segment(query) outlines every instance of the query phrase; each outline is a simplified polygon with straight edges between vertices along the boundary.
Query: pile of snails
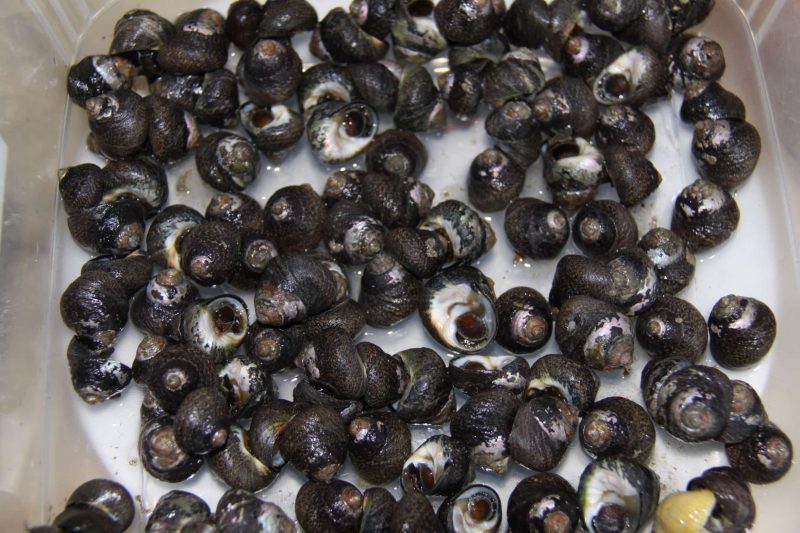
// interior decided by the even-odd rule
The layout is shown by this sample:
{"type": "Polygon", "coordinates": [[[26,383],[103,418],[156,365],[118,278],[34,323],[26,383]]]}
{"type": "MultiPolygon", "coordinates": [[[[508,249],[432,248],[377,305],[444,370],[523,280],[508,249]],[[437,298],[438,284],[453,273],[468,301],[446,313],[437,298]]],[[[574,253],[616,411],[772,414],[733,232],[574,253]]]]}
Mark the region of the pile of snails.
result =
{"type": "MultiPolygon", "coordinates": [[[[146,473],[170,484],[187,480],[206,465],[229,488],[213,513],[202,499],[177,489],[164,495],[148,518],[146,531],[296,531],[296,525],[280,508],[254,494],[272,484],[288,464],[308,478],[295,497],[295,515],[305,531],[498,531],[504,519],[511,531],[635,531],[655,518],[655,531],[677,531],[690,520],[697,531],[741,531],[753,526],[755,507],[748,484],[776,482],[791,467],[792,447],[751,386],[699,361],[708,347],[716,364],[732,370],[753,366],[769,352],[776,335],[776,318],[765,302],[732,294],[719,299],[708,318],[678,295],[693,279],[696,254],[723,244],[737,228],[740,210],[730,191],[744,184],[755,168],[762,147],[741,100],[719,84],[726,62],[719,42],[685,31],[707,17],[714,0],[515,0],[508,8],[498,0],[356,0],[348,8],[334,8],[321,18],[307,0],[238,0],[225,16],[211,9],[190,10],[172,22],[146,9],[127,12],[116,24],[109,54],[88,56],[69,69],[68,96],[88,114],[90,150],[107,159],[105,166],[78,164],[59,171],[59,189],[73,240],[93,255],[61,297],[61,316],[74,335],[66,350],[74,391],[89,404],[117,398],[132,381],[144,388],[138,449],[146,473]],[[642,204],[663,181],[648,157],[656,131],[644,108],[674,90],[684,92],[680,118],[694,125],[692,152],[700,177],[676,197],[670,228],[656,227],[642,236],[628,208],[642,204]],[[437,201],[424,173],[429,153],[415,133],[445,129],[447,119],[467,120],[489,106],[484,128],[495,146],[474,156],[465,182],[469,204],[453,199],[437,201]],[[712,468],[660,502],[659,476],[647,466],[659,426],[681,442],[723,442],[730,467],[712,468]],[[521,286],[496,296],[493,280],[474,265],[504,236],[480,212],[505,212],[503,233],[520,257],[558,260],[549,295],[521,286]],[[278,163],[297,150],[304,136],[320,164],[331,165],[363,156],[364,168],[343,168],[329,175],[322,191],[300,182],[277,189],[263,205],[245,192],[260,176],[261,157],[278,163]],[[459,355],[448,363],[428,345],[392,353],[358,338],[365,325],[390,329],[416,313],[437,348],[459,355]],[[216,192],[203,213],[183,204],[168,205],[168,168],[193,153],[199,177],[216,192]],[[641,398],[597,397],[602,375],[630,372],[636,343],[652,357],[641,374],[641,398]],[[533,471],[503,502],[491,486],[472,483],[475,468],[503,475],[513,461],[533,471]],[[552,471],[576,436],[591,461],[575,486],[552,471]],[[130,367],[111,356],[128,319],[144,335],[130,367]],[[540,156],[552,202],[521,196],[528,169],[540,156]],[[348,457],[361,479],[376,486],[399,480],[404,495],[399,502],[384,487],[361,489],[336,477],[348,457]],[[317,64],[304,69],[291,37],[308,30],[317,64]],[[291,401],[278,397],[272,375],[301,370],[291,401]],[[410,425],[450,426],[413,449],[410,425]],[[561,65],[563,75],[547,80],[537,48],[561,65]],[[434,79],[425,64],[445,53],[449,69],[434,79]],[[235,73],[225,69],[230,42],[242,51],[235,73]],[[357,300],[352,298],[349,272],[363,268],[357,300]],[[544,347],[553,335],[561,353],[527,358],[544,347]],[[608,181],[620,201],[594,198],[608,181]],[[560,255],[571,238],[582,254],[560,255]],[[136,78],[147,80],[147,96],[133,89],[136,78]],[[205,287],[222,287],[226,293],[204,298],[205,287]],[[507,353],[486,355],[493,341],[507,353]],[[391,115],[395,128],[379,127],[391,115]]],[[[84,520],[86,530],[125,530],[131,521],[70,500],[53,530],[71,530],[68,522],[84,520]]]]}

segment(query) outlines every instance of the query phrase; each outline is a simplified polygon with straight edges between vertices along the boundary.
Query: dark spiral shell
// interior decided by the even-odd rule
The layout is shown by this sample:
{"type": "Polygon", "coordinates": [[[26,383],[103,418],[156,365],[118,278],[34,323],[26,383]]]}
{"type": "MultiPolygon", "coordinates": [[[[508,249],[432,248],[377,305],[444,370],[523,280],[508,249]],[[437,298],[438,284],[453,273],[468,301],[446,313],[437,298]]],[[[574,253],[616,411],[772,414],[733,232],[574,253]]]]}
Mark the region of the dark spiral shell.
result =
{"type": "Polygon", "coordinates": [[[158,57],[158,63],[166,72],[174,74],[201,74],[223,68],[227,60],[228,40],[225,34],[225,18],[219,13],[211,9],[197,9],[182,14],[175,20],[175,32],[168,37],[159,50],[158,57]]]}
{"type": "Polygon", "coordinates": [[[581,414],[593,406],[600,384],[600,379],[595,372],[588,367],[562,355],[554,354],[548,354],[537,359],[531,366],[527,374],[527,382],[524,397],[530,399],[537,396],[548,395],[560,397],[569,404],[575,406],[581,414]]]}
{"type": "Polygon", "coordinates": [[[578,432],[584,451],[592,457],[620,456],[646,463],[651,454],[656,438],[655,427],[647,412],[637,403],[626,398],[618,396],[611,396],[598,401],[592,407],[582,418],[578,432]]]}
{"type": "Polygon", "coordinates": [[[365,308],[367,315],[367,322],[370,326],[385,328],[391,327],[412,314],[417,308],[423,289],[422,282],[407,270],[390,254],[383,252],[378,254],[366,265],[361,283],[361,292],[358,300],[365,308]]]}
{"type": "Polygon", "coordinates": [[[579,211],[573,222],[572,231],[573,238],[580,249],[587,255],[593,257],[608,257],[621,250],[635,246],[638,239],[638,228],[634,219],[626,207],[620,203],[609,200],[597,200],[588,203],[579,211]]]}
{"type": "Polygon", "coordinates": [[[761,360],[769,351],[776,337],[777,324],[774,313],[766,304],[752,297],[744,297],[731,294],[723,297],[714,306],[708,320],[711,353],[715,360],[724,367],[735,369],[750,366],[761,360]]]}
{"type": "Polygon", "coordinates": [[[302,73],[302,62],[294,49],[289,45],[276,40],[268,39],[261,39],[254,44],[243,54],[237,68],[237,74],[247,96],[257,105],[266,106],[282,102],[293,96],[297,89],[302,73]]]}
{"type": "Polygon", "coordinates": [[[688,248],[683,238],[675,232],[665,228],[654,228],[648,232],[640,239],[638,246],[647,253],[654,265],[659,278],[659,294],[676,294],[685,288],[693,278],[696,262],[694,255],[688,248]]]}
{"type": "Polygon", "coordinates": [[[125,287],[110,274],[102,271],[84,272],[64,290],[60,302],[60,310],[62,319],[69,329],[73,330],[79,337],[86,338],[89,343],[100,348],[110,347],[128,320],[128,299],[125,287]]]}
{"type": "Polygon", "coordinates": [[[549,303],[546,298],[534,289],[527,287],[515,287],[500,295],[495,302],[498,316],[498,329],[496,337],[496,342],[506,349],[514,353],[531,353],[544,346],[549,340],[552,333],[552,316],[549,303]]]}
{"type": "Polygon", "coordinates": [[[410,177],[419,178],[427,163],[428,155],[427,150],[424,145],[415,134],[404,130],[396,129],[388,129],[375,136],[366,150],[367,171],[384,174],[399,178],[410,177]]]}
{"type": "Polygon", "coordinates": [[[504,225],[505,232],[515,251],[521,255],[535,259],[544,259],[556,257],[564,247],[569,239],[570,231],[569,221],[566,213],[559,206],[534,198],[518,198],[511,203],[506,210],[504,225]]]}
{"type": "MultiPolygon", "coordinates": [[[[355,19],[342,8],[334,8],[328,12],[318,25],[319,43],[325,54],[336,63],[359,63],[372,62],[382,59],[389,49],[387,43],[369,34],[359,27],[355,19]]],[[[318,57],[322,55],[311,49],[318,57]]],[[[327,59],[324,55],[321,59],[327,59]]]]}
{"type": "Polygon", "coordinates": [[[636,337],[639,344],[654,358],[679,357],[695,363],[701,359],[708,343],[708,330],[703,315],[689,302],[672,296],[664,295],[658,297],[651,308],[638,316],[636,324],[636,337]]]}
{"type": "Polygon", "coordinates": [[[362,515],[363,495],[354,485],[342,480],[334,479],[327,482],[310,480],[300,487],[295,498],[295,513],[300,526],[306,531],[335,531],[343,533],[358,533],[362,515]]]}
{"type": "Polygon", "coordinates": [[[131,296],[148,283],[150,279],[153,265],[147,255],[137,250],[123,257],[105,256],[99,256],[88,261],[81,267],[81,274],[91,271],[103,271],[108,273],[123,285],[128,295],[131,296]]]}
{"type": "Polygon", "coordinates": [[[580,516],[577,493],[574,487],[562,477],[553,473],[537,473],[519,482],[509,496],[507,511],[510,532],[515,533],[528,533],[532,531],[546,531],[551,524],[566,532],[576,531],[579,525],[580,516]]]}
{"type": "Polygon", "coordinates": [[[703,120],[695,123],[692,148],[692,154],[701,176],[714,183],[727,189],[739,186],[753,173],[759,159],[761,150],[761,140],[757,129],[748,122],[735,120],[719,119],[721,120],[703,120]]]}
{"type": "Polygon", "coordinates": [[[229,281],[233,276],[240,260],[240,234],[234,225],[224,221],[209,221],[196,226],[184,236],[180,244],[181,268],[196,282],[205,286],[217,285],[229,281]]]}
{"type": "Polygon", "coordinates": [[[347,454],[347,436],[342,418],[330,408],[318,405],[308,408],[291,419],[284,429],[278,442],[281,454],[286,460],[311,479],[322,481],[331,480],[345,461],[347,454]]]}
{"type": "Polygon", "coordinates": [[[749,437],[740,443],[726,445],[725,451],[729,462],[739,479],[752,483],[761,484],[772,483],[784,477],[792,465],[793,453],[793,446],[789,437],[779,428],[775,424],[769,423],[759,429],[749,437]]]}
{"type": "Polygon", "coordinates": [[[122,158],[131,156],[140,152],[143,148],[147,139],[149,127],[149,118],[146,104],[144,99],[136,93],[128,89],[122,88],[114,92],[91,98],[86,101],[86,108],[89,118],[89,126],[92,133],[92,138],[101,153],[110,158],[122,158]]]}
{"type": "Polygon", "coordinates": [[[556,396],[545,395],[534,398],[521,406],[515,416],[508,442],[511,458],[528,468],[538,471],[547,471],[556,467],[561,460],[577,430],[579,418],[577,409],[556,396]]]}
{"type": "Polygon", "coordinates": [[[193,456],[183,451],[177,443],[175,431],[174,421],[169,415],[149,421],[143,426],[139,438],[139,455],[142,465],[149,474],[159,480],[174,483],[186,480],[199,470],[203,464],[202,457],[193,456]]]}
{"type": "Polygon", "coordinates": [[[248,432],[236,424],[231,424],[228,437],[224,447],[210,454],[208,463],[213,473],[226,484],[230,487],[255,492],[263,489],[270,485],[277,476],[277,472],[268,465],[262,462],[254,455],[250,448],[248,432]]]}
{"type": "Polygon", "coordinates": [[[270,38],[290,38],[300,32],[311,31],[316,27],[318,19],[315,8],[308,2],[304,0],[280,0],[275,2],[269,2],[264,5],[263,16],[257,31],[259,37],[270,38]]]}
{"type": "Polygon", "coordinates": [[[525,171],[502,151],[495,148],[491,148],[482,152],[475,157],[471,165],[467,182],[468,197],[472,205],[483,212],[497,211],[505,208],[518,197],[525,183],[525,171]]]}
{"type": "Polygon", "coordinates": [[[306,251],[315,248],[322,238],[324,221],[325,206],[318,194],[308,184],[287,186],[276,191],[267,201],[265,208],[266,217],[265,230],[270,239],[276,244],[281,252],[288,251],[306,251]]]}
{"type": "Polygon", "coordinates": [[[634,151],[624,146],[611,146],[604,149],[603,153],[606,174],[616,190],[622,204],[627,207],[632,207],[640,204],[652,194],[661,184],[662,178],[655,166],[640,152],[634,151]]]}
{"type": "Polygon", "coordinates": [[[205,137],[198,147],[195,158],[197,170],[204,182],[215,189],[223,192],[243,190],[253,182],[258,174],[260,166],[258,152],[255,146],[248,140],[238,135],[224,131],[217,131],[205,137]]]}
{"type": "Polygon", "coordinates": [[[746,117],[746,107],[739,97],[723,88],[717,81],[706,84],[701,84],[688,88],[685,92],[680,111],[681,120],[692,124],[706,119],[715,120],[723,119],[744,121],[746,117]]]}
{"type": "Polygon", "coordinates": [[[637,108],[626,105],[617,104],[606,106],[600,106],[598,117],[596,138],[599,146],[604,148],[616,145],[621,145],[630,150],[634,150],[643,154],[649,152],[655,142],[655,126],[647,114],[637,108]]]}
{"type": "Polygon", "coordinates": [[[349,455],[354,466],[361,477],[374,484],[383,484],[391,481],[399,477],[403,469],[403,464],[412,451],[411,444],[411,433],[406,423],[392,412],[374,412],[363,414],[351,421],[348,426],[349,440],[349,455]]]}
{"type": "Polygon", "coordinates": [[[739,223],[740,213],[738,206],[734,198],[721,187],[705,180],[699,179],[682,190],[676,198],[672,216],[671,229],[685,240],[687,247],[694,252],[702,252],[719,245],[731,237],[739,223]]]}
{"type": "Polygon", "coordinates": [[[714,511],[714,518],[720,522],[723,528],[733,530],[751,528],[754,521],[756,512],[755,504],[747,482],[741,479],[739,475],[732,469],[728,467],[715,467],[704,471],[702,475],[691,479],[687,485],[687,490],[695,490],[706,489],[712,491],[716,499],[716,507],[714,511]]]}
{"type": "Polygon", "coordinates": [[[428,348],[418,348],[401,351],[395,355],[402,363],[409,377],[408,384],[403,394],[394,407],[398,415],[408,423],[442,423],[450,419],[455,411],[455,398],[453,389],[448,377],[447,368],[437,353],[428,348]]]}

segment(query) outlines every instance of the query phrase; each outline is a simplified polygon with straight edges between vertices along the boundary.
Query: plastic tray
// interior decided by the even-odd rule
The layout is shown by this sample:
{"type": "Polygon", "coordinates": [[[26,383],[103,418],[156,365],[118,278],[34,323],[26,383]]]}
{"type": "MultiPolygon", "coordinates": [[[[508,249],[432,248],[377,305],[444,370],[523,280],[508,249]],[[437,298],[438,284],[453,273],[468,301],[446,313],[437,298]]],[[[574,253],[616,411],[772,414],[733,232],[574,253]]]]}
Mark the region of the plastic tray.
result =
{"type": "MultiPolygon", "coordinates": [[[[198,493],[213,506],[226,488],[205,469],[190,481],[175,486],[154,480],[141,469],[136,448],[141,390],[132,384],[119,400],[96,406],[85,405],[71,390],[64,354],[70,335],[59,319],[57,304],[61,292],[76,276],[88,256],[73,243],[66,230],[66,218],[56,199],[56,167],[42,168],[34,160],[14,167],[32,174],[9,176],[8,180],[35,179],[41,185],[24,189],[26,202],[13,203],[6,197],[4,223],[2,257],[23,257],[28,269],[17,278],[2,277],[5,287],[2,325],[24,328],[2,331],[4,344],[0,382],[3,458],[0,491],[0,514],[11,518],[10,525],[43,523],[58,513],[71,489],[92,476],[112,476],[126,485],[144,510],[151,510],[160,495],[174,487],[198,493]],[[48,237],[29,243],[20,233],[48,237]],[[28,232],[17,223],[37,224],[28,232]]],[[[699,256],[694,282],[681,294],[707,315],[717,298],[732,292],[754,296],[770,304],[778,317],[780,333],[771,353],[757,368],[728,374],[749,382],[761,392],[771,417],[796,441],[800,435],[800,422],[791,413],[799,398],[793,378],[800,374],[793,352],[800,336],[790,323],[800,309],[791,210],[757,44],[747,18],[734,2],[718,0],[716,10],[698,30],[723,43],[729,65],[722,83],[746,101],[749,120],[762,132],[762,157],[754,176],[735,194],[742,213],[740,227],[727,244],[699,256]]],[[[227,12],[227,2],[181,0],[162,8],[156,1],[120,1],[103,8],[78,31],[49,32],[50,41],[37,50],[14,45],[14,34],[4,36],[17,55],[2,60],[35,62],[27,71],[37,82],[51,84],[55,101],[41,102],[41,107],[6,110],[25,129],[27,120],[49,121],[56,128],[65,109],[61,145],[41,146],[50,155],[57,150],[59,167],[99,160],[84,148],[88,129],[83,111],[67,102],[62,90],[64,69],[51,67],[107,50],[115,20],[134,7],[150,8],[169,18],[201,5],[227,12]],[[74,40],[78,44],[74,56],[60,57],[50,51],[59,39],[74,40]]],[[[657,125],[657,144],[649,156],[665,180],[644,206],[633,209],[641,234],[655,225],[668,226],[675,194],[697,177],[690,156],[691,127],[679,121],[680,94],[647,110],[657,125]]],[[[472,157],[491,144],[483,129],[484,113],[466,123],[450,117],[447,134],[424,137],[431,157],[422,179],[436,190],[436,199],[454,198],[466,200],[465,179],[472,157]]],[[[719,444],[686,446],[660,431],[651,464],[662,480],[662,495],[683,488],[687,480],[726,460],[719,444]]],[[[528,285],[547,295],[556,261],[516,261],[502,230],[502,212],[487,215],[498,235],[498,245],[477,264],[494,280],[497,295],[514,286],[528,285]]],[[[305,144],[278,166],[264,161],[260,178],[247,192],[263,203],[275,189],[290,183],[310,182],[318,192],[334,167],[319,166],[305,144]]],[[[758,506],[757,530],[790,531],[798,517],[791,504],[800,485],[800,475],[794,470],[777,485],[753,488],[758,506]]],[[[201,181],[190,158],[170,169],[170,203],[185,203],[203,212],[213,191],[201,181]]],[[[391,331],[367,330],[361,338],[379,344],[390,354],[409,347],[431,346],[447,359],[453,357],[427,337],[415,316],[391,331]]],[[[304,477],[288,466],[263,494],[293,516],[293,499],[304,477]]],[[[637,348],[637,363],[630,377],[604,376],[599,397],[620,394],[639,399],[638,376],[647,356],[637,348]]],[[[587,460],[576,441],[556,471],[575,485],[587,460]]],[[[503,497],[530,471],[515,465],[504,478],[480,472],[475,479],[498,487],[503,497]]],[[[141,335],[130,325],[116,348],[115,357],[129,364],[141,335]]],[[[547,198],[540,161],[530,168],[523,195],[547,198]]],[[[297,372],[277,377],[282,397],[289,397],[297,372]]],[[[308,65],[318,62],[308,54],[308,35],[295,39],[295,46],[308,65]]],[[[446,429],[420,427],[414,430],[414,447],[428,436],[446,429]]],[[[316,0],[314,4],[320,16],[342,1],[316,0]]],[[[24,40],[26,26],[2,21],[3,26],[24,40]]],[[[340,476],[363,487],[349,464],[340,476]]],[[[553,341],[538,354],[558,352],[553,341]]],[[[605,186],[600,196],[614,198],[613,190],[605,186]]],[[[350,276],[357,295],[359,271],[350,276]]],[[[446,63],[432,62],[434,72],[446,68],[446,63]]],[[[382,128],[391,127],[391,117],[383,117],[382,128]]],[[[753,2],[749,9],[757,15],[759,4],[753,2]]],[[[502,353],[502,349],[492,344],[490,352],[502,353]]],[[[97,8],[84,4],[89,14],[97,8]]],[[[361,164],[358,158],[346,166],[361,164]]],[[[235,66],[235,53],[228,67],[235,66]]]]}

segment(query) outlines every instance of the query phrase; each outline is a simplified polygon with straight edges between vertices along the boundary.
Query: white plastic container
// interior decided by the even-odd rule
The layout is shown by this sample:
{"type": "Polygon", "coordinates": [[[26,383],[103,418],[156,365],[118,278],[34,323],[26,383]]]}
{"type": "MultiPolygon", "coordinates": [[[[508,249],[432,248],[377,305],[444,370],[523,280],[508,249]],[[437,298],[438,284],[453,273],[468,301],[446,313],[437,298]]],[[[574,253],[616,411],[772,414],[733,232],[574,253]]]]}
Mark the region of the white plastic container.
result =
{"type": "MultiPolygon", "coordinates": [[[[226,13],[228,3],[220,0],[160,2],[153,0],[5,0],[0,15],[0,177],[0,195],[3,199],[0,256],[0,531],[13,531],[50,521],[62,508],[68,495],[79,483],[96,476],[120,479],[147,510],[163,492],[175,487],[197,492],[213,505],[225,488],[206,472],[187,483],[172,486],[154,481],[139,467],[136,449],[140,392],[133,384],[120,400],[97,406],[84,405],[71,389],[64,353],[70,335],[59,319],[58,299],[88,257],[70,240],[57,196],[57,168],[97,159],[85,150],[86,123],[82,110],[69,103],[63,87],[67,66],[90,53],[104,53],[110,42],[114,21],[132,7],[150,8],[169,18],[194,7],[209,6],[226,13]]],[[[742,224],[728,244],[699,257],[696,279],[683,294],[706,315],[719,297],[732,292],[754,296],[770,304],[778,316],[779,338],[767,359],[756,368],[734,374],[759,388],[771,418],[800,443],[800,419],[795,412],[800,402],[800,362],[795,355],[800,333],[793,323],[799,312],[797,236],[800,232],[800,201],[795,146],[800,140],[800,97],[796,94],[800,17],[800,4],[790,1],[718,1],[714,13],[699,29],[723,44],[729,66],[722,83],[746,101],[749,120],[760,130],[764,147],[756,173],[735,195],[742,211],[742,224]]],[[[649,110],[657,123],[658,145],[650,155],[665,182],[645,207],[634,210],[642,233],[654,221],[667,226],[674,196],[697,176],[689,156],[690,128],[677,119],[680,95],[649,110]]],[[[448,134],[426,138],[432,160],[422,178],[436,190],[437,198],[465,198],[464,177],[472,157],[488,145],[480,117],[464,125],[451,119],[448,134]]],[[[683,488],[688,479],[725,460],[719,445],[683,446],[661,432],[651,465],[662,478],[662,494],[683,488]]],[[[555,262],[516,263],[502,232],[502,212],[489,216],[498,235],[498,246],[479,264],[495,281],[498,294],[515,285],[527,284],[547,294],[555,262]]],[[[755,531],[794,531],[800,519],[795,503],[800,489],[800,472],[795,467],[779,484],[752,487],[759,508],[755,531]]],[[[274,189],[294,181],[309,181],[318,191],[330,170],[314,162],[305,146],[281,165],[266,166],[256,186],[248,192],[263,203],[274,189]]],[[[172,202],[183,202],[203,211],[212,192],[200,182],[191,158],[170,170],[172,202]]],[[[395,332],[368,331],[366,337],[390,352],[427,344],[443,353],[422,331],[415,316],[395,332]]],[[[293,495],[303,478],[289,467],[264,494],[293,515],[293,495]]],[[[638,372],[647,356],[637,351],[638,364],[629,379],[605,379],[600,397],[621,391],[637,398],[638,372]]],[[[575,484],[586,460],[575,443],[557,471],[575,484]]],[[[114,356],[129,364],[140,336],[130,325],[114,356]]],[[[516,466],[504,480],[481,473],[478,480],[500,485],[505,496],[527,472],[516,466]]],[[[546,197],[540,162],[530,169],[524,195],[546,197]]],[[[346,0],[313,0],[320,15],[346,0]]],[[[307,61],[307,35],[294,43],[307,61]]],[[[435,430],[416,430],[414,445],[435,430]]],[[[350,467],[343,477],[358,484],[350,467]]],[[[141,511],[133,530],[143,528],[141,511]]],[[[292,383],[282,383],[284,397],[292,383]]],[[[557,349],[552,341],[543,354],[557,349]]]]}

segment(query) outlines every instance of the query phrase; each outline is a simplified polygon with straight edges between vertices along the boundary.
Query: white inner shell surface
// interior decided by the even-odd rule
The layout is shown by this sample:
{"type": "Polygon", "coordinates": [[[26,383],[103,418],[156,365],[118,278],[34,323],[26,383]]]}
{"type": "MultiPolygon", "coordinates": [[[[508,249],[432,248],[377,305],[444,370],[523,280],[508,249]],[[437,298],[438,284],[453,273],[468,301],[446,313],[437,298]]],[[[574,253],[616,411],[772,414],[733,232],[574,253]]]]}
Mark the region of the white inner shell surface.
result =
{"type": "MultiPolygon", "coordinates": [[[[739,371],[724,371],[732,378],[747,381],[761,394],[771,418],[796,441],[800,436],[793,405],[775,399],[795,397],[796,381],[789,378],[800,335],[784,325],[800,313],[796,273],[797,258],[788,231],[789,216],[785,202],[783,179],[764,79],[749,26],[736,3],[720,1],[706,23],[694,29],[719,41],[731,59],[721,83],[746,102],[748,118],[762,135],[762,154],[754,175],[733,193],[743,214],[739,227],[724,245],[697,255],[697,272],[687,288],[679,294],[707,316],[717,299],[727,294],[749,295],[769,304],[777,316],[779,333],[771,351],[757,366],[739,371]]],[[[139,410],[144,391],[133,382],[119,399],[90,407],[71,390],[65,352],[72,335],[60,321],[56,301],[89,257],[69,236],[63,208],[54,201],[55,244],[52,254],[52,300],[56,308],[47,331],[50,347],[48,361],[51,444],[44,445],[48,458],[43,465],[59,493],[50,495],[52,519],[70,490],[91,477],[111,477],[126,485],[137,502],[137,520],[131,531],[142,531],[146,515],[166,491],[179,489],[197,493],[213,507],[227,488],[205,467],[189,481],[174,485],[160,482],[143,472],[138,456],[139,410]],[[78,472],[63,465],[79,465],[78,472]]],[[[699,177],[691,157],[692,126],[679,121],[680,93],[645,110],[656,126],[656,145],[648,156],[664,179],[656,193],[631,210],[641,235],[656,225],[669,227],[674,200],[679,191],[699,177]]],[[[430,156],[421,178],[436,192],[435,202],[451,199],[467,201],[466,180],[472,158],[493,144],[482,127],[488,110],[483,107],[479,115],[463,123],[448,116],[447,132],[421,135],[430,156]]],[[[503,211],[482,214],[497,234],[497,245],[474,264],[495,281],[496,295],[516,286],[530,286],[547,296],[557,261],[516,258],[503,231],[503,211]]],[[[278,164],[263,158],[260,174],[246,191],[263,206],[277,188],[307,181],[320,193],[329,174],[340,169],[366,168],[362,157],[333,166],[320,165],[304,139],[278,164]]],[[[660,477],[663,495],[685,488],[687,481],[711,467],[726,464],[722,445],[715,443],[693,445],[679,442],[660,429],[649,465],[660,477]]],[[[73,61],[108,50],[114,24],[126,11],[135,8],[150,9],[169,19],[203,4],[226,14],[229,2],[177,0],[168,4],[151,0],[121,0],[110,4],[89,23],[73,61]]],[[[758,509],[755,530],[789,531],[798,518],[792,512],[800,469],[794,467],[783,482],[753,489],[758,509]]],[[[428,345],[448,361],[456,355],[431,340],[416,314],[389,330],[366,328],[357,340],[374,342],[390,353],[428,345]]],[[[183,203],[203,212],[214,192],[199,178],[192,155],[167,168],[170,191],[169,204],[183,203]]],[[[67,106],[59,168],[86,162],[104,165],[103,160],[85,149],[88,129],[85,111],[72,104],[67,106]]],[[[639,375],[649,357],[637,345],[634,364],[628,377],[616,372],[602,374],[598,398],[621,394],[640,403],[639,375]]],[[[294,519],[294,497],[305,478],[289,465],[260,496],[276,503],[294,519]]],[[[512,462],[505,477],[478,471],[475,481],[495,487],[505,505],[514,486],[532,472],[512,462]]],[[[588,459],[575,438],[555,472],[576,486],[588,459]]],[[[130,366],[142,334],[128,323],[112,357],[130,366]]],[[[552,200],[543,180],[541,157],[528,171],[522,196],[552,200]]],[[[301,374],[292,370],[275,376],[281,398],[289,398],[301,374]]],[[[412,448],[433,434],[447,432],[447,427],[413,426],[412,448]]],[[[308,33],[292,39],[306,67],[319,62],[308,53],[308,33]]],[[[364,489],[369,486],[347,462],[338,476],[364,489]]],[[[341,0],[310,0],[321,17],[331,8],[347,5],[341,0]]],[[[442,55],[427,64],[434,74],[447,73],[447,59],[442,55]]],[[[530,364],[540,355],[559,351],[553,339],[539,351],[525,357],[530,364]]],[[[349,269],[353,297],[357,298],[362,268],[349,269]]],[[[597,197],[617,199],[614,189],[603,183],[597,197]]],[[[201,289],[204,298],[234,290],[222,287],[201,289]]],[[[231,46],[228,68],[234,71],[240,53],[231,46]]],[[[252,294],[240,294],[247,303],[251,321],[255,320],[252,294]]],[[[380,132],[393,126],[390,114],[381,114],[380,132]]],[[[507,354],[494,342],[483,352],[487,354],[507,354]]],[[[541,59],[549,78],[556,74],[551,60],[541,59]]],[[[386,486],[398,499],[402,494],[398,481],[386,486]]],[[[31,475],[29,463],[19,463],[19,476],[31,475]]],[[[15,446],[40,445],[26,441],[16,434],[15,446]]],[[[716,365],[707,350],[701,363],[716,365]]],[[[563,253],[580,253],[571,241],[563,253]]],[[[52,177],[52,194],[56,195],[56,169],[52,177]]],[[[458,406],[467,398],[457,391],[458,406]]],[[[297,110],[294,98],[286,104],[297,110]]],[[[213,130],[201,125],[205,135],[213,130]]]]}
{"type": "Polygon", "coordinates": [[[450,346],[462,346],[462,342],[458,339],[456,329],[456,319],[463,314],[472,312],[478,314],[485,324],[489,337],[493,338],[496,332],[497,326],[493,310],[493,303],[482,294],[475,291],[467,282],[442,288],[436,292],[429,307],[430,321],[434,328],[450,346]]]}

